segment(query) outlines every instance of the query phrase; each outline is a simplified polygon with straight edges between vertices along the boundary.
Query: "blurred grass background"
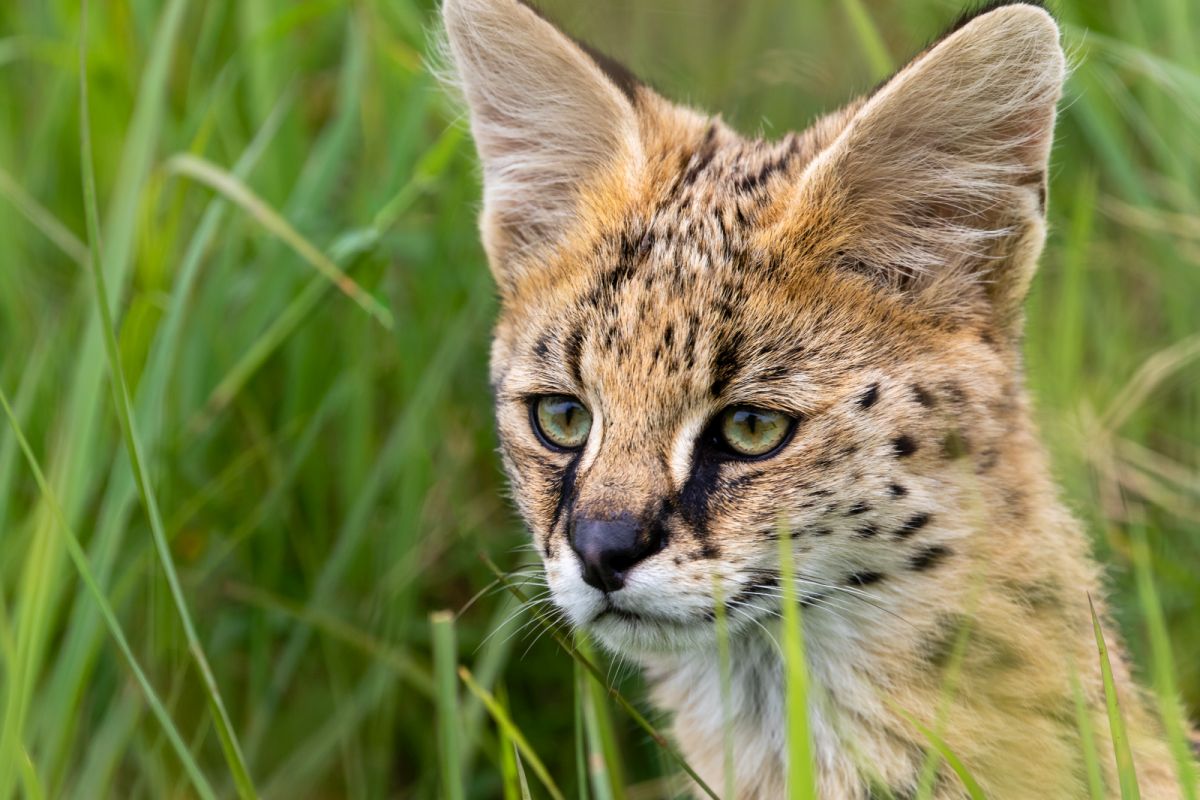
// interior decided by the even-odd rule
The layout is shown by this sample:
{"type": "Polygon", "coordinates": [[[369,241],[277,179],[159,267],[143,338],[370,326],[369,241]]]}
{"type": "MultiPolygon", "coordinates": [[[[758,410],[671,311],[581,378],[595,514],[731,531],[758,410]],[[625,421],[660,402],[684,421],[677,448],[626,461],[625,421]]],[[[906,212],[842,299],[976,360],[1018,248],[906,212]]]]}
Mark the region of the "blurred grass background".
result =
{"type": "MultiPolygon", "coordinates": [[[[172,563],[255,787],[267,797],[439,797],[431,609],[459,609],[494,578],[479,552],[510,570],[521,562],[522,531],[506,501],[492,438],[485,357],[495,300],[474,229],[479,190],[471,145],[455,105],[440,92],[426,61],[433,5],[413,0],[116,0],[91,4],[87,62],[103,263],[138,438],[172,563]],[[348,297],[327,275],[343,269],[366,293],[348,297]]],[[[0,797],[183,797],[204,793],[187,769],[200,772],[218,797],[238,789],[172,594],[118,426],[91,274],[80,175],[79,4],[68,0],[10,0],[0,5],[0,387],[47,480],[40,489],[11,427],[0,424],[0,797]],[[93,579],[166,713],[157,718],[72,560],[68,535],[77,536],[93,579]]],[[[1176,661],[1178,686],[1194,719],[1200,714],[1200,172],[1200,9],[1193,0],[1057,2],[1075,67],[1062,113],[1051,181],[1052,234],[1030,305],[1027,372],[1067,499],[1086,520],[1111,574],[1115,607],[1134,658],[1147,676],[1152,666],[1131,563],[1131,532],[1144,533],[1176,661]]],[[[640,0],[542,4],[565,27],[625,61],[667,95],[721,112],[744,130],[778,134],[870,87],[958,15],[959,2],[640,0]]],[[[575,796],[578,675],[554,642],[503,627],[516,605],[503,591],[485,596],[457,620],[458,658],[500,700],[568,796],[575,796]]],[[[613,732],[631,797],[661,797],[656,777],[672,771],[649,736],[596,695],[585,722],[613,732]]],[[[494,798],[514,766],[473,693],[463,692],[466,795],[494,798]]],[[[634,698],[637,677],[612,671],[634,698]]]]}

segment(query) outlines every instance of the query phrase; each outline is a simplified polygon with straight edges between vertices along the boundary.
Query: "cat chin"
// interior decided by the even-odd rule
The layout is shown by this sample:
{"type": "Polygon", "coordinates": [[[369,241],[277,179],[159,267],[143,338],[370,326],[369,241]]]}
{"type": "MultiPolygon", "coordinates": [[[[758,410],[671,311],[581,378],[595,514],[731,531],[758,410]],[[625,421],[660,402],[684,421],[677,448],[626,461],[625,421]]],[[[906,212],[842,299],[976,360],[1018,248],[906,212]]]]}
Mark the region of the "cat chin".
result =
{"type": "MultiPolygon", "coordinates": [[[[605,615],[583,626],[586,631],[606,649],[618,655],[637,658],[696,652],[713,653],[717,645],[717,635],[715,625],[711,620],[683,621],[665,621],[641,619],[624,619],[605,615]]],[[[731,639],[740,636],[739,626],[733,626],[729,634],[731,639]]]]}
{"type": "Polygon", "coordinates": [[[604,648],[618,655],[635,658],[658,655],[683,653],[713,647],[716,641],[714,633],[699,626],[605,619],[590,623],[586,628],[604,648]]]}

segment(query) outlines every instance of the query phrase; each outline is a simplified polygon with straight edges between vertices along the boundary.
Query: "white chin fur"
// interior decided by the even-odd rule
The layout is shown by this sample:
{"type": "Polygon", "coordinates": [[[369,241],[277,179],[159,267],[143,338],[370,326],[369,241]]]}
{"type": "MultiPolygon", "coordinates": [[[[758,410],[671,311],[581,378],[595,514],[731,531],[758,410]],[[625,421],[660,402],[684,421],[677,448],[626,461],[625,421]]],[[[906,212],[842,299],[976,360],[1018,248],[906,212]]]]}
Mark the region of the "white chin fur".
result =
{"type": "MultiPolygon", "coordinates": [[[[671,584],[643,567],[623,589],[606,598],[603,593],[585,583],[575,561],[566,563],[552,562],[546,564],[547,576],[554,601],[566,614],[571,623],[593,635],[602,646],[617,654],[633,657],[698,650],[711,651],[717,643],[716,626],[710,615],[711,599],[706,595],[672,592],[666,588],[671,584]],[[641,618],[604,613],[611,606],[641,618]]],[[[729,619],[729,635],[734,638],[754,623],[735,615],[729,619]]]]}

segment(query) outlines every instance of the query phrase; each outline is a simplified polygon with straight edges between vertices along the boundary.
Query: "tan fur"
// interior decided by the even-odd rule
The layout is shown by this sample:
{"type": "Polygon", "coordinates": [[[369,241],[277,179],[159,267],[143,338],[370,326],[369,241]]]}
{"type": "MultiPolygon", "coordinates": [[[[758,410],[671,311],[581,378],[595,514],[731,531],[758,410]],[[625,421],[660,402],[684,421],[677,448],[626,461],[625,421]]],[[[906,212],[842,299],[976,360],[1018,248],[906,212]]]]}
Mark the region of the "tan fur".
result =
{"type": "MultiPolygon", "coordinates": [[[[1112,754],[1087,600],[1104,615],[1101,581],[1081,528],[1059,501],[1028,406],[1019,353],[1020,308],[1044,240],[1045,173],[1064,64],[1053,19],[1034,6],[1014,4],[980,15],[926,51],[877,92],[776,143],[745,139],[721,123],[614,77],[545,20],[514,0],[445,0],[449,41],[485,169],[483,234],[504,301],[491,356],[502,455],[520,509],[542,554],[556,606],[612,649],[645,665],[657,705],[673,713],[681,750],[711,786],[723,786],[723,730],[712,620],[714,581],[729,601],[734,640],[735,781],[739,798],[782,798],[786,773],[782,667],[777,648],[779,534],[793,542],[813,686],[810,712],[821,795],[826,798],[907,797],[916,789],[928,743],[905,716],[937,729],[992,798],[1070,798],[1087,796],[1070,676],[1077,670],[1102,755],[1112,754]],[[668,531],[667,547],[633,567],[623,589],[608,596],[584,583],[566,529],[578,514],[633,514],[668,531]],[[799,420],[793,439],[770,460],[708,461],[699,438],[717,412],[736,403],[784,411],[799,420]],[[573,394],[592,411],[594,428],[578,455],[547,450],[530,428],[529,399],[542,394],[573,394]],[[958,641],[966,642],[960,669],[951,669],[958,641]]],[[[1144,798],[1180,796],[1158,724],[1120,657],[1115,665],[1144,798]]],[[[934,790],[937,798],[964,797],[958,778],[942,767],[934,790]]],[[[1105,758],[1107,792],[1118,792],[1112,759],[1105,758]]]]}

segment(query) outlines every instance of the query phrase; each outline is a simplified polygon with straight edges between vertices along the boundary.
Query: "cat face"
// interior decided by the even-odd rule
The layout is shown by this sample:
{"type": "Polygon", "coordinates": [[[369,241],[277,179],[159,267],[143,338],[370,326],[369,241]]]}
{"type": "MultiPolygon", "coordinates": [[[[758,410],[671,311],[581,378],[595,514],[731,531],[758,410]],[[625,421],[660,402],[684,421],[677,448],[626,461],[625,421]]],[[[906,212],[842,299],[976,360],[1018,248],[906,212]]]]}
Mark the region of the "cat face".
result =
{"type": "Polygon", "coordinates": [[[971,482],[1004,465],[1005,435],[1019,409],[1015,374],[1019,308],[1042,243],[1045,165],[1063,65],[1055,28],[1045,13],[1024,4],[1002,8],[965,23],[872,95],[779,142],[749,141],[712,119],[667,102],[606,62],[598,61],[525,6],[510,0],[451,0],[444,6],[450,47],[469,104],[485,177],[484,239],[503,300],[491,358],[500,448],[516,502],[544,559],[553,599],[569,618],[622,652],[641,653],[711,645],[717,603],[725,603],[733,635],[767,621],[779,609],[781,545],[796,558],[798,599],[815,610],[884,583],[900,590],[955,557],[955,520],[971,505],[971,482]]]}

